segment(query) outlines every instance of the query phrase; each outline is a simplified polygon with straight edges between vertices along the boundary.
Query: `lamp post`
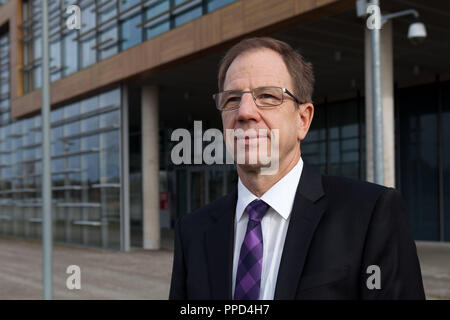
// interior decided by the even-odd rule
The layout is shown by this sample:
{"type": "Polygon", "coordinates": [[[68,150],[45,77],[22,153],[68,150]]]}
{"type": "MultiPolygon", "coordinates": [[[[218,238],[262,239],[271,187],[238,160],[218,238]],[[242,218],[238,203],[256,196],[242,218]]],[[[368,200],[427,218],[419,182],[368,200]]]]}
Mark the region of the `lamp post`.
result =
{"type": "MultiPolygon", "coordinates": [[[[380,29],[376,27],[371,29],[370,33],[371,47],[372,84],[372,94],[373,144],[374,177],[374,182],[381,185],[384,185],[384,169],[383,134],[383,113],[381,87],[381,61],[380,38],[380,29]]],[[[379,0],[372,0],[371,4],[374,5],[379,6],[379,0]]]]}
{"type": "Polygon", "coordinates": [[[42,236],[43,258],[43,296],[45,300],[49,300],[53,298],[53,279],[52,256],[52,221],[51,204],[52,200],[51,187],[50,146],[50,92],[49,73],[48,18],[48,5],[47,0],[41,0],[42,20],[42,89],[41,93],[42,97],[42,107],[41,111],[42,125],[42,236]]]}
{"type": "Polygon", "coordinates": [[[381,14],[381,10],[379,4],[379,0],[371,0],[368,4],[366,0],[357,0],[356,5],[357,17],[364,17],[370,12],[373,25],[370,25],[368,20],[367,26],[370,30],[370,39],[372,78],[372,94],[373,144],[374,182],[378,184],[384,185],[384,158],[383,135],[383,113],[381,83],[381,60],[380,37],[380,30],[385,23],[391,19],[407,15],[414,15],[416,21],[411,24],[408,31],[408,38],[413,44],[417,44],[423,41],[427,35],[425,25],[418,21],[419,14],[415,9],[410,9],[384,15],[381,14]]]}

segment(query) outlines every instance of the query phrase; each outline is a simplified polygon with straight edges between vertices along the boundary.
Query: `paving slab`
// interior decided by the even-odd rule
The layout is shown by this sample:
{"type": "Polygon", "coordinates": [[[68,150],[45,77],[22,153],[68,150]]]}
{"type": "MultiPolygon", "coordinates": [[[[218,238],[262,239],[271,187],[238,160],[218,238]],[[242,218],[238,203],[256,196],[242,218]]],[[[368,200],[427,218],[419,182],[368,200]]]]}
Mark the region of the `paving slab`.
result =
{"type": "MultiPolygon", "coordinates": [[[[74,246],[55,244],[53,248],[54,288],[54,299],[139,299],[164,300],[168,298],[173,257],[173,251],[169,249],[154,251],[139,249],[133,249],[129,252],[121,252],[74,246]],[[81,275],[81,290],[69,290],[66,286],[67,279],[70,275],[66,273],[67,267],[71,265],[76,265],[80,267],[81,275]]],[[[42,299],[42,247],[40,241],[12,238],[0,237],[0,299],[42,299]]],[[[427,299],[450,299],[450,243],[422,242],[416,242],[427,299]]],[[[164,243],[171,247],[170,240],[166,239],[164,243]]]]}

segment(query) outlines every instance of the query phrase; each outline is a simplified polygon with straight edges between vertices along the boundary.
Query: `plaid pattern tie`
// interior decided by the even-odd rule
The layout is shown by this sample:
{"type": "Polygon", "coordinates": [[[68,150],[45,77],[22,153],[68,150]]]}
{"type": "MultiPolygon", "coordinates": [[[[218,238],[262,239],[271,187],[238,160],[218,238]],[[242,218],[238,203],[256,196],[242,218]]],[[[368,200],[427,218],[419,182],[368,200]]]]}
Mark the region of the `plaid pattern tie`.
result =
{"type": "Polygon", "coordinates": [[[246,211],[249,215],[249,219],[245,237],[241,248],[237,271],[234,298],[236,300],[259,300],[263,252],[263,242],[261,224],[262,219],[269,207],[269,205],[262,200],[255,199],[246,207],[246,211]]]}

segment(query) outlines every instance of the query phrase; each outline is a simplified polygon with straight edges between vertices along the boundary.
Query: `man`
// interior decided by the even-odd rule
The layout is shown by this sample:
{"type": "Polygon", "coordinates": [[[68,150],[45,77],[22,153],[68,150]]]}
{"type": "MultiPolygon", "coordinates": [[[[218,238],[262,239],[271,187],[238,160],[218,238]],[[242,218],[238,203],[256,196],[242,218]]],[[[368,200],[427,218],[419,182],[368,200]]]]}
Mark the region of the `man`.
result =
{"type": "Polygon", "coordinates": [[[175,247],[170,299],[419,299],[425,298],[415,244],[409,233],[401,197],[396,190],[373,184],[339,177],[323,176],[301,159],[301,142],[306,136],[313,117],[314,107],[311,102],[314,81],[312,67],[286,43],[269,38],[254,38],[241,41],[227,52],[219,68],[219,93],[214,96],[217,107],[221,112],[224,129],[242,130],[248,132],[262,129],[278,132],[277,151],[278,170],[272,174],[261,174],[266,164],[248,162],[250,156],[264,146],[273,146],[272,135],[253,134],[227,142],[227,148],[234,145],[233,154],[245,152],[245,162],[237,163],[238,187],[230,194],[185,216],[177,222],[175,230],[175,247]],[[244,147],[239,148],[238,142],[244,142],[244,147]]]}

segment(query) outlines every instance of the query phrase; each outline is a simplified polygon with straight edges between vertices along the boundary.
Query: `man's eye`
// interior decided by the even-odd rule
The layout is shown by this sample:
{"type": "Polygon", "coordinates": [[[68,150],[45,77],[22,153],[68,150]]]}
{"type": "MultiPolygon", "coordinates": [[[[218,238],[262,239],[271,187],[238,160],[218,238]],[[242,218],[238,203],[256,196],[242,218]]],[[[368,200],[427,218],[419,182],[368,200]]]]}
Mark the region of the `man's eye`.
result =
{"type": "Polygon", "coordinates": [[[240,97],[236,96],[237,97],[229,97],[226,102],[229,103],[235,102],[239,102],[240,101],[240,97]]]}
{"type": "Polygon", "coordinates": [[[257,98],[262,99],[274,99],[275,97],[273,95],[269,94],[262,94],[257,98]]]}

